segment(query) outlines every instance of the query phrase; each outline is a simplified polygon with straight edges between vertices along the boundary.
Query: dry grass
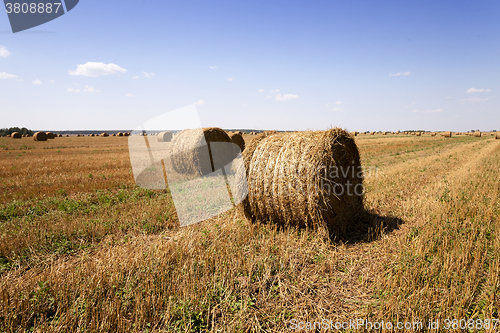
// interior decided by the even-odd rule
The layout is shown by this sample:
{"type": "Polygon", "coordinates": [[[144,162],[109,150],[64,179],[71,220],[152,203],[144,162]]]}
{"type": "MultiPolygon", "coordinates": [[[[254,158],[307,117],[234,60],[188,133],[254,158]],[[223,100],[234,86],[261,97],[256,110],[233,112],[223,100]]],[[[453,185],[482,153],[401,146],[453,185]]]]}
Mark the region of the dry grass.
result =
{"type": "Polygon", "coordinates": [[[65,332],[87,331],[92,332],[190,332],[205,331],[288,332],[291,320],[312,321],[328,318],[333,321],[366,318],[373,320],[396,321],[459,318],[471,319],[498,318],[500,283],[498,277],[500,273],[500,193],[499,184],[500,142],[491,138],[457,137],[452,140],[440,137],[362,136],[356,139],[364,166],[378,165],[378,172],[365,175],[367,215],[357,219],[345,242],[332,242],[311,230],[279,229],[270,224],[251,223],[235,209],[201,224],[179,229],[168,192],[141,190],[134,188],[125,138],[62,138],[53,141],[35,142],[29,138],[15,140],[0,138],[0,238],[0,331],[65,332]]]}

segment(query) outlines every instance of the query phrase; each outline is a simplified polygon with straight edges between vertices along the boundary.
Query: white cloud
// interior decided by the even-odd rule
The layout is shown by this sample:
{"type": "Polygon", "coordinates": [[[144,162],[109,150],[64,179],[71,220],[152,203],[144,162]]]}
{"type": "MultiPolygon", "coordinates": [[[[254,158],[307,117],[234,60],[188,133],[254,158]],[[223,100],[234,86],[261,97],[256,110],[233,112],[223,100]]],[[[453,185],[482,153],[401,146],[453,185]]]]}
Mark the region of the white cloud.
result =
{"type": "Polygon", "coordinates": [[[53,80],[48,81],[51,83],[52,83],[56,82],[53,80]]]}
{"type": "Polygon", "coordinates": [[[132,79],[139,79],[139,76],[133,76],[132,79]]]}
{"type": "Polygon", "coordinates": [[[15,78],[19,77],[17,75],[9,74],[5,72],[0,72],[0,79],[6,79],[15,78]]]}
{"type": "Polygon", "coordinates": [[[154,73],[148,73],[144,71],[143,72],[144,76],[147,78],[151,78],[157,74],[154,73]]]}
{"type": "Polygon", "coordinates": [[[479,98],[475,97],[477,98],[471,98],[459,100],[462,102],[479,102],[486,101],[490,98],[479,98]]]}
{"type": "Polygon", "coordinates": [[[228,78],[227,80],[231,82],[232,81],[235,79],[232,77],[228,78]]]}
{"type": "Polygon", "coordinates": [[[69,88],[68,87],[67,92],[71,92],[78,93],[80,92],[80,89],[69,88]]]}
{"type": "Polygon", "coordinates": [[[6,47],[0,45],[0,57],[4,58],[8,57],[11,53],[8,51],[6,47]]]}
{"type": "Polygon", "coordinates": [[[343,103],[340,101],[338,101],[333,104],[337,105],[341,105],[343,103]]]}
{"type": "Polygon", "coordinates": [[[409,72],[399,72],[395,74],[389,74],[389,76],[406,76],[410,75],[411,72],[407,71],[409,72]]]}
{"type": "Polygon", "coordinates": [[[196,105],[204,105],[205,103],[205,101],[203,100],[198,100],[200,101],[193,103],[196,105]]]}
{"type": "Polygon", "coordinates": [[[125,95],[127,96],[126,97],[132,98],[130,97],[135,97],[135,95],[130,93],[129,93],[125,95]]]}
{"type": "Polygon", "coordinates": [[[211,66],[209,66],[209,68],[214,70],[217,69],[217,66],[215,65],[211,66]]]}
{"type": "Polygon", "coordinates": [[[420,111],[416,109],[415,109],[411,111],[414,113],[418,113],[420,111]]]}
{"type": "Polygon", "coordinates": [[[491,89],[487,89],[483,88],[477,89],[472,87],[472,88],[469,89],[465,92],[468,93],[485,92],[491,92],[491,89]]]}
{"type": "Polygon", "coordinates": [[[31,82],[35,85],[40,85],[43,83],[38,79],[34,80],[31,82]]]}
{"type": "Polygon", "coordinates": [[[272,90],[269,92],[274,93],[278,92],[281,90],[279,89],[274,89],[276,90],[272,90]]]}
{"type": "Polygon", "coordinates": [[[278,101],[284,101],[298,98],[298,95],[290,94],[277,94],[275,98],[278,101]]]}
{"type": "Polygon", "coordinates": [[[83,91],[86,92],[100,92],[100,90],[96,90],[96,89],[92,87],[87,85],[83,91]]]}
{"type": "Polygon", "coordinates": [[[97,77],[103,75],[107,75],[118,74],[127,72],[127,70],[115,64],[109,63],[111,64],[105,64],[101,62],[88,62],[82,65],[82,64],[78,65],[75,71],[68,70],[70,75],[79,76],[97,77]]]}
{"type": "Polygon", "coordinates": [[[265,91],[264,89],[259,89],[258,92],[262,92],[261,93],[265,91]]]}
{"type": "Polygon", "coordinates": [[[269,95],[268,95],[267,94],[266,99],[269,99],[273,97],[269,95]]]}

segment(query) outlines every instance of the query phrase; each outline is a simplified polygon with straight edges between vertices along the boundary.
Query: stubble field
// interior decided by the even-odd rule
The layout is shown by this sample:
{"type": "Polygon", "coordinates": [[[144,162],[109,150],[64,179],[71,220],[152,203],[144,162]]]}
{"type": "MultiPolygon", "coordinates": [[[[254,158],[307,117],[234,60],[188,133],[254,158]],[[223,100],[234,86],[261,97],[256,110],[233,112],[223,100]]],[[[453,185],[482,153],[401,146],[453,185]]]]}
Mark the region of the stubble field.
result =
{"type": "MultiPolygon", "coordinates": [[[[176,213],[168,190],[144,190],[135,185],[130,164],[126,137],[64,137],[36,143],[32,138],[0,138],[0,332],[194,332],[203,331],[236,332],[274,332],[289,331],[293,323],[322,321],[343,322],[362,318],[375,322],[422,322],[425,326],[406,331],[425,331],[429,320],[445,323],[446,319],[484,320],[499,318],[500,298],[500,141],[490,136],[480,137],[457,136],[452,138],[397,135],[356,136],[363,166],[370,167],[366,177],[365,211],[353,221],[345,237],[331,241],[310,230],[278,229],[272,225],[248,222],[237,208],[211,219],[185,228],[179,228],[176,213]]],[[[498,331],[491,326],[484,331],[498,331]]]]}

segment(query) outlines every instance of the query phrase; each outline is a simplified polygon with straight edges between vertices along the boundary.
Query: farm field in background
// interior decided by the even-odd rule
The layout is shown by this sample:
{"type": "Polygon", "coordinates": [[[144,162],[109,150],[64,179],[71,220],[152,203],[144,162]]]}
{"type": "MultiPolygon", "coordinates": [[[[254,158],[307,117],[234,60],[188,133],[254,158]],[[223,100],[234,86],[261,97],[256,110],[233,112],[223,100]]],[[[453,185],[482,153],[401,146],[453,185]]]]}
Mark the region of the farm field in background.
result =
{"type": "MultiPolygon", "coordinates": [[[[445,138],[440,136],[382,135],[356,136],[363,166],[369,169],[366,179],[365,211],[352,222],[346,237],[332,242],[309,230],[278,229],[272,225],[248,222],[239,209],[233,209],[215,218],[181,229],[168,190],[143,190],[135,185],[128,155],[127,137],[63,137],[45,142],[34,142],[32,138],[0,138],[0,331],[67,332],[77,331],[176,332],[218,331],[227,332],[289,331],[291,320],[310,322],[326,319],[335,322],[361,318],[386,322],[458,319],[490,319],[499,317],[500,301],[500,141],[488,135],[482,137],[460,136],[445,138]]],[[[243,135],[247,144],[253,135],[243,135]]]]}

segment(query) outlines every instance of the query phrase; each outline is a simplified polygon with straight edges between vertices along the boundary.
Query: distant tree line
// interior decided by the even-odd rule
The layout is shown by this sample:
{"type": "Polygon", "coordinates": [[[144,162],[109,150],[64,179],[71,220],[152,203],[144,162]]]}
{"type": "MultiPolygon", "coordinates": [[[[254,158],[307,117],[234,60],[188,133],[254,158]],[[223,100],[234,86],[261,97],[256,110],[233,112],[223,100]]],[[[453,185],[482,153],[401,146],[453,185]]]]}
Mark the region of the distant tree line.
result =
{"type": "Polygon", "coordinates": [[[12,133],[17,132],[18,132],[23,135],[28,135],[32,136],[33,135],[33,131],[24,127],[22,128],[16,127],[13,127],[9,128],[4,128],[0,129],[0,136],[10,136],[12,133]]]}

